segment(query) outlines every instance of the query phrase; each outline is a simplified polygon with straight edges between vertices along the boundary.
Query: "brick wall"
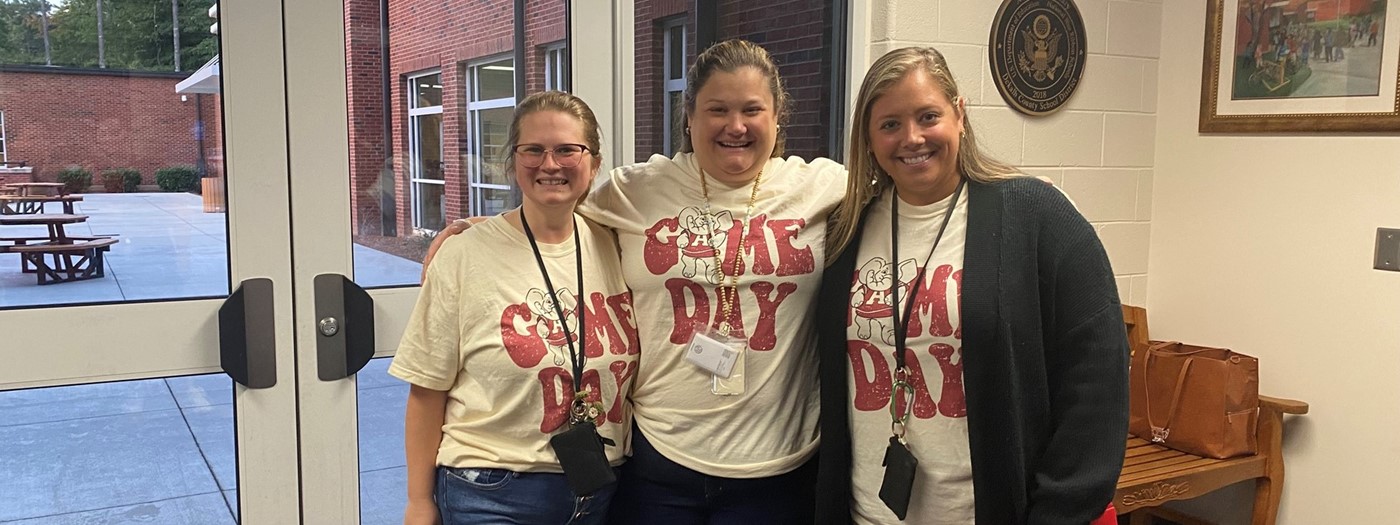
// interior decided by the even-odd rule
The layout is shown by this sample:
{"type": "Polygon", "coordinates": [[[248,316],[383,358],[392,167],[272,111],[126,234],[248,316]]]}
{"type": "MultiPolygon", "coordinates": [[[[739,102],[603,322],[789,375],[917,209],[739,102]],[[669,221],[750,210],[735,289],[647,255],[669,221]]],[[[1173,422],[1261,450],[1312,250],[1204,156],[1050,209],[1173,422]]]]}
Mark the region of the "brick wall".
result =
{"type": "Polygon", "coordinates": [[[825,2],[817,0],[789,0],[762,2],[727,0],[720,3],[719,22],[719,38],[742,38],[761,44],[770,52],[779,66],[781,75],[792,100],[790,120],[787,126],[786,154],[809,158],[829,156],[826,143],[829,126],[826,116],[828,112],[831,45],[823,39],[824,28],[828,26],[825,2]]]}
{"type": "Polygon", "coordinates": [[[635,142],[636,162],[644,161],[653,154],[664,152],[664,85],[665,79],[664,64],[665,42],[661,27],[666,21],[681,17],[686,18],[686,69],[697,53],[695,46],[695,18],[688,11],[693,2],[682,0],[640,0],[635,3],[634,16],[636,20],[634,28],[636,46],[635,55],[635,142]]]}
{"type": "Polygon", "coordinates": [[[55,181],[59,172],[69,166],[80,166],[94,172],[94,183],[100,186],[100,171],[115,168],[136,168],[143,174],[143,184],[154,184],[154,170],[178,164],[197,165],[200,158],[196,131],[197,101],[202,100],[205,123],[205,153],[212,171],[222,168],[222,133],[218,95],[185,96],[175,93],[175,85],[188,74],[157,74],[53,68],[39,71],[9,66],[0,73],[0,111],[4,111],[5,138],[10,161],[26,161],[35,168],[34,180],[55,181]]]}
{"type": "MultiPolygon", "coordinates": [[[[816,0],[789,0],[765,2],[729,0],[719,3],[718,39],[742,38],[761,44],[774,56],[793,101],[791,119],[785,129],[787,133],[786,154],[810,158],[829,155],[826,146],[829,117],[829,91],[826,87],[830,74],[831,44],[822,38],[829,25],[825,2],[816,0]]],[[[695,18],[688,10],[694,3],[681,0],[640,0],[635,6],[636,70],[636,161],[643,161],[653,153],[663,151],[664,63],[664,36],[660,30],[664,22],[676,16],[686,16],[687,50],[687,69],[698,52],[695,46],[695,18]]]]}
{"type": "MultiPolygon", "coordinates": [[[[412,208],[409,175],[407,81],[409,75],[435,70],[440,71],[443,88],[443,127],[445,196],[444,205],[448,220],[468,215],[467,168],[470,139],[467,119],[465,83],[468,64],[483,58],[513,53],[513,2],[509,0],[456,0],[444,2],[423,2],[415,0],[389,0],[389,25],[392,144],[387,145],[393,159],[394,186],[399,234],[412,230],[412,208]]],[[[527,92],[539,91],[543,84],[543,46],[564,39],[564,0],[528,0],[527,4],[526,43],[527,92]]],[[[347,48],[351,79],[355,79],[361,70],[380,67],[377,49],[372,52],[352,39],[347,48]]],[[[361,98],[352,90],[352,122],[358,122],[358,115],[366,115],[364,142],[370,142],[370,119],[383,99],[367,92],[361,98]]],[[[365,152],[356,141],[351,158],[375,159],[375,181],[384,153],[365,152]]],[[[350,16],[361,16],[356,8],[363,0],[352,0],[347,5],[347,29],[351,26],[350,16]]],[[[364,194],[357,191],[355,207],[363,213],[370,208],[363,204],[364,194]]],[[[378,33],[366,30],[363,34],[378,39],[378,33]]],[[[372,82],[367,75],[363,83],[367,91],[372,82]]],[[[374,10],[377,25],[377,1],[370,0],[374,10]]],[[[368,174],[369,168],[356,172],[368,174]]]]}
{"type": "Polygon", "coordinates": [[[388,153],[384,128],[383,91],[383,59],[381,49],[380,0],[346,0],[344,6],[347,70],[347,95],[349,106],[349,125],[351,186],[352,196],[352,225],[356,233],[381,234],[386,232],[381,217],[381,192],[393,190],[392,180],[381,181],[381,177],[392,179],[392,172],[386,172],[388,153]]]}

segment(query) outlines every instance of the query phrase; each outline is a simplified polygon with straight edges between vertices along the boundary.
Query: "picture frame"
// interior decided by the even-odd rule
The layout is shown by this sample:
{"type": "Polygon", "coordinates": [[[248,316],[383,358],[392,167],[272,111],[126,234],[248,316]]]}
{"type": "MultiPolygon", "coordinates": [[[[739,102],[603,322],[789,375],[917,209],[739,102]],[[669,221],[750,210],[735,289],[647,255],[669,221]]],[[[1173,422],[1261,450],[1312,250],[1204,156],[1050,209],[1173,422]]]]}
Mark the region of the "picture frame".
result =
{"type": "Polygon", "coordinates": [[[1400,131],[1400,0],[1207,0],[1207,9],[1199,125],[1200,133],[1361,132],[1400,131]]]}

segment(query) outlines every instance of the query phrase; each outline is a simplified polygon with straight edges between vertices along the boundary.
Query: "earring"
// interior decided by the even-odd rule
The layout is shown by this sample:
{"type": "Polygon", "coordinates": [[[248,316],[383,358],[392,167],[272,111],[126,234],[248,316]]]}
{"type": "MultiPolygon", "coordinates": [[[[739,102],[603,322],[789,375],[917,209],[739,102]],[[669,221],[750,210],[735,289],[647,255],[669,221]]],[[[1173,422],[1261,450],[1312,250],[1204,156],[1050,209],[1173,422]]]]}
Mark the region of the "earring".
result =
{"type": "Polygon", "coordinates": [[[691,134],[691,130],[688,126],[683,129],[683,131],[684,135],[688,136],[691,134]]]}
{"type": "Polygon", "coordinates": [[[966,137],[966,131],[965,129],[960,131],[960,137],[961,139],[965,139],[966,137]]]}

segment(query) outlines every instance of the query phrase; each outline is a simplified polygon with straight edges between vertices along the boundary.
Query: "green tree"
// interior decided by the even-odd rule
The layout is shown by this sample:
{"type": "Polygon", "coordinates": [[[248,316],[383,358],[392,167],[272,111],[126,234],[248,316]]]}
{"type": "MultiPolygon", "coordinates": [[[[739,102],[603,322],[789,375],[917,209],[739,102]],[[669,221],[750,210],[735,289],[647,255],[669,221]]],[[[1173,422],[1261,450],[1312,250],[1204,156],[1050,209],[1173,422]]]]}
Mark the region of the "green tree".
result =
{"type": "MultiPolygon", "coordinates": [[[[103,31],[106,67],[117,69],[175,71],[172,8],[171,0],[70,0],[56,8],[49,19],[53,65],[83,67],[98,67],[98,39],[97,10],[100,3],[103,13],[103,31]]],[[[178,4],[182,71],[200,66],[218,52],[217,37],[207,32],[210,21],[206,14],[214,0],[177,0],[178,4]]],[[[43,63],[42,37],[39,38],[38,59],[14,60],[18,58],[34,56],[33,36],[13,37],[16,32],[7,29],[11,5],[40,4],[40,0],[1,0],[6,8],[0,15],[0,61],[7,63],[43,63]]],[[[35,17],[40,9],[34,8],[35,17]]]]}
{"type": "Polygon", "coordinates": [[[43,0],[3,0],[0,4],[0,63],[23,64],[45,64],[44,19],[43,10],[46,4],[43,0]]]}

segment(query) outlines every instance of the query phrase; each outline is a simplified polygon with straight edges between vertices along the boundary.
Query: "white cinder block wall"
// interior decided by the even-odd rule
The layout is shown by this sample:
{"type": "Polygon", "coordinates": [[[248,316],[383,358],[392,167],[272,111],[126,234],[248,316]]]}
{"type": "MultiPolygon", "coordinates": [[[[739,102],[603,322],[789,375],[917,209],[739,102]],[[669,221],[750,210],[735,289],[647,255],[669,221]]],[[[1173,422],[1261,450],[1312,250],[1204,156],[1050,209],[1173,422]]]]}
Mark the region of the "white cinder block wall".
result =
{"type": "Polygon", "coordinates": [[[891,49],[914,45],[935,47],[943,53],[970,104],[969,116],[980,140],[993,154],[1030,174],[1050,177],[1074,199],[1083,214],[1095,225],[1111,259],[1123,303],[1146,305],[1159,55],[1162,3],[1158,0],[1075,0],[1085,20],[1089,55],[1083,82],[1066,107],[1048,117],[1026,117],[1010,109],[1000,96],[991,77],[987,51],[991,23],[1001,2],[994,0],[878,0],[870,3],[856,2],[855,22],[867,21],[869,27],[853,30],[853,39],[865,38],[866,61],[852,60],[860,79],[869,63],[891,49]]]}

